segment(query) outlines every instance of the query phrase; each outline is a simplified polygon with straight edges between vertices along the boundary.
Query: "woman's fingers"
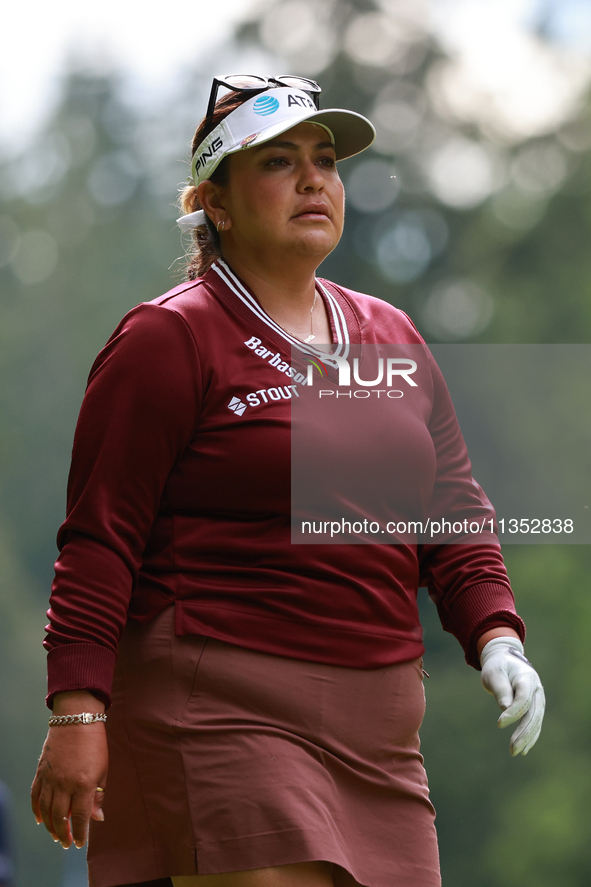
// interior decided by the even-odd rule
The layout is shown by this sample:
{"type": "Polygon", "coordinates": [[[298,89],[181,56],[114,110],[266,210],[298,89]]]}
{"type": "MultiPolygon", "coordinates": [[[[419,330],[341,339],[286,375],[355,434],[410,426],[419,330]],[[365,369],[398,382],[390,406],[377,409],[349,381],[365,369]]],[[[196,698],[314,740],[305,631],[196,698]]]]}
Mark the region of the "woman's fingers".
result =
{"type": "Polygon", "coordinates": [[[39,808],[41,820],[51,835],[54,841],[59,840],[53,821],[53,792],[50,785],[43,784],[39,796],[39,808]]]}
{"type": "Polygon", "coordinates": [[[510,749],[511,755],[526,754],[537,741],[541,729],[545,705],[544,691],[538,674],[523,654],[523,647],[520,641],[512,637],[499,636],[490,640],[481,650],[482,682],[487,690],[495,695],[499,704],[504,710],[498,720],[498,726],[505,727],[519,721],[519,725],[512,735],[510,749]]]}
{"type": "Polygon", "coordinates": [[[39,800],[41,789],[41,782],[38,775],[36,775],[31,788],[31,804],[33,813],[37,824],[39,825],[43,822],[39,805],[39,800]]]}
{"type": "Polygon", "coordinates": [[[104,813],[102,809],[105,791],[103,787],[99,786],[96,790],[91,815],[92,818],[97,821],[104,821],[104,813]]]}
{"type": "Polygon", "coordinates": [[[73,725],[52,727],[46,740],[31,791],[32,808],[37,822],[43,822],[54,839],[59,841],[65,849],[74,842],[80,849],[86,842],[90,817],[99,820],[103,817],[101,807],[101,792],[96,790],[105,786],[108,766],[107,742],[103,724],[73,725]]]}
{"type": "Polygon", "coordinates": [[[94,786],[92,789],[82,792],[82,791],[73,796],[70,816],[72,840],[79,849],[86,843],[88,832],[89,822],[93,808],[95,791],[94,786]]]}
{"type": "Polygon", "coordinates": [[[69,815],[71,798],[66,792],[54,792],[51,810],[51,815],[54,831],[54,838],[66,849],[70,848],[72,841],[72,837],[70,829],[69,815]]]}
{"type": "Polygon", "coordinates": [[[55,841],[60,843],[66,850],[73,842],[79,850],[86,842],[88,834],[89,821],[91,817],[100,821],[104,819],[99,799],[103,796],[94,789],[80,790],[71,796],[65,792],[52,792],[48,789],[40,792],[39,807],[41,816],[39,820],[44,823],[55,841]]]}
{"type": "Polygon", "coordinates": [[[512,735],[510,745],[510,751],[513,756],[520,754],[526,755],[536,742],[540,734],[543,720],[545,705],[545,698],[543,689],[540,685],[535,691],[532,703],[526,714],[521,720],[518,727],[512,735]]]}
{"type": "Polygon", "coordinates": [[[69,848],[73,842],[79,850],[86,843],[90,818],[105,819],[95,797],[100,797],[95,788],[78,791],[71,796],[66,792],[54,792],[49,800],[49,792],[43,800],[42,808],[44,812],[43,821],[55,840],[60,842],[65,849],[69,848]]]}
{"type": "Polygon", "coordinates": [[[523,718],[530,707],[534,697],[535,692],[539,684],[539,680],[537,675],[533,669],[517,674],[513,681],[513,688],[514,694],[512,702],[503,712],[498,719],[499,727],[503,728],[512,724],[523,718]]]}

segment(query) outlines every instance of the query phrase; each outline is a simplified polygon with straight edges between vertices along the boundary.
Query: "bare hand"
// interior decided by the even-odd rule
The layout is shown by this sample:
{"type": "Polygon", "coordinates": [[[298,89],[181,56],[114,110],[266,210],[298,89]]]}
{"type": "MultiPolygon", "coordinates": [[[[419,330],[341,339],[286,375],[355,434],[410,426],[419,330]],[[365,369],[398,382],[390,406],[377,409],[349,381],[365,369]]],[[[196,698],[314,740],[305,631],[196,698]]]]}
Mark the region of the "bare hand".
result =
{"type": "Polygon", "coordinates": [[[105,728],[103,722],[87,725],[68,725],[51,727],[44,744],[31,792],[32,808],[38,825],[43,822],[55,841],[59,841],[66,850],[73,842],[80,849],[86,841],[90,817],[101,822],[104,818],[101,807],[104,793],[96,790],[105,786],[108,766],[108,754],[105,728]]]}

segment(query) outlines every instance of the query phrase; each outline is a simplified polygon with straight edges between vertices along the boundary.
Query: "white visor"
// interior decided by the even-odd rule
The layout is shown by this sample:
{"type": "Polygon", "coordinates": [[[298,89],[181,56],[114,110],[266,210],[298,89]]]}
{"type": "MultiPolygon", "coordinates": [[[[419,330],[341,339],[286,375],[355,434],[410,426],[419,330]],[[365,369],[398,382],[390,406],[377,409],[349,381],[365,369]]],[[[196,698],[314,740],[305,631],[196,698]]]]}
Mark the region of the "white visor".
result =
{"type": "Polygon", "coordinates": [[[223,158],[235,152],[261,144],[305,121],[312,121],[327,129],[335,146],[337,160],[345,159],[366,149],[375,140],[374,126],[363,116],[355,112],[338,109],[317,110],[311,98],[303,91],[286,86],[267,90],[246,101],[224,119],[199,146],[192,160],[192,175],[196,186],[210,177],[223,158]]]}

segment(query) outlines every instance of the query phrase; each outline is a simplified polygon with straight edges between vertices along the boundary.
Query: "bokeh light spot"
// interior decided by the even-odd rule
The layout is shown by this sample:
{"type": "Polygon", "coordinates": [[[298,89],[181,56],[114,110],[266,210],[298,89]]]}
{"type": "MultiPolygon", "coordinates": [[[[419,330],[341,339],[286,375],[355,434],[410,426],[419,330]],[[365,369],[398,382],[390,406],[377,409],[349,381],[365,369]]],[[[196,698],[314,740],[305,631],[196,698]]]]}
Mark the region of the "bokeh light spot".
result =
{"type": "Polygon", "coordinates": [[[103,206],[112,206],[119,205],[127,201],[133,194],[137,186],[138,178],[136,167],[132,157],[124,151],[115,151],[104,155],[96,162],[88,177],[88,188],[95,202],[103,206]]]}
{"type": "Polygon", "coordinates": [[[45,280],[52,274],[56,267],[58,258],[58,250],[56,240],[47,232],[41,229],[29,231],[19,238],[17,247],[11,262],[12,269],[22,284],[29,285],[39,283],[45,280]]]}
{"type": "Polygon", "coordinates": [[[331,19],[334,3],[329,0],[324,0],[321,4],[308,0],[289,0],[272,6],[262,18],[260,29],[262,42],[272,52],[287,58],[298,74],[314,74],[323,70],[331,61],[336,51],[335,34],[331,19]]]}
{"type": "Polygon", "coordinates": [[[425,110],[425,100],[424,95],[417,87],[412,84],[399,81],[394,81],[382,89],[377,97],[371,116],[377,131],[374,148],[384,153],[393,153],[403,150],[415,141],[425,110]]]}
{"type": "Polygon", "coordinates": [[[511,165],[511,175],[516,185],[523,191],[544,195],[554,192],[563,182],[567,174],[567,162],[563,151],[557,143],[529,144],[518,151],[511,165]]]}
{"type": "Polygon", "coordinates": [[[0,267],[3,267],[9,263],[15,254],[18,242],[19,235],[19,231],[18,227],[10,217],[4,215],[0,217],[0,267]]]}
{"type": "Polygon", "coordinates": [[[514,186],[510,185],[494,195],[491,200],[491,207],[495,216],[504,226],[515,231],[527,231],[536,225],[544,215],[548,202],[542,197],[533,193],[525,193],[514,186]]]}
{"type": "Polygon", "coordinates": [[[347,202],[352,203],[355,208],[364,212],[379,212],[385,210],[393,204],[400,189],[399,179],[392,177],[396,175],[393,166],[379,159],[369,159],[358,163],[347,180],[346,189],[347,202]]]}
{"type": "Polygon", "coordinates": [[[370,12],[356,17],[349,26],[346,32],[344,43],[346,51],[351,58],[358,63],[377,67],[384,66],[396,61],[398,57],[405,54],[408,43],[412,40],[413,32],[403,20],[380,12],[370,12]]]}
{"type": "Polygon", "coordinates": [[[476,335],[484,330],[493,316],[494,302],[490,295],[480,286],[470,279],[455,279],[439,283],[431,292],[422,309],[423,322],[430,333],[444,341],[454,341],[476,335]]]}
{"type": "Polygon", "coordinates": [[[399,283],[409,282],[419,277],[425,270],[432,256],[431,246],[426,232],[417,217],[410,213],[402,216],[395,225],[384,232],[377,243],[376,256],[381,271],[388,280],[399,283]]]}
{"type": "Polygon", "coordinates": [[[477,142],[455,136],[446,142],[433,153],[427,164],[427,170],[433,191],[442,202],[457,208],[467,209],[476,206],[489,196],[495,187],[491,160],[485,148],[477,142]]]}

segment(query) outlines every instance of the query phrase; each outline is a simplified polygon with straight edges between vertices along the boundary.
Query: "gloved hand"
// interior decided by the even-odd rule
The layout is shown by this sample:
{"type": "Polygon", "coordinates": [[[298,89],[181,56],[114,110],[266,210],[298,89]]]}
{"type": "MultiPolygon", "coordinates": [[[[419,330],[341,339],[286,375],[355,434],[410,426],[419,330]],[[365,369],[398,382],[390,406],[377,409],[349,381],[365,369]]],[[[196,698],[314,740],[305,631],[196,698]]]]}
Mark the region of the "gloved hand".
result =
{"type": "Polygon", "coordinates": [[[481,678],[484,688],[495,697],[503,711],[498,720],[498,725],[502,728],[519,721],[519,725],[511,737],[510,748],[511,755],[526,754],[539,738],[545,707],[545,697],[543,688],[538,675],[524,655],[524,650],[521,641],[513,637],[497,637],[489,641],[483,648],[480,655],[482,669],[481,678]]]}

